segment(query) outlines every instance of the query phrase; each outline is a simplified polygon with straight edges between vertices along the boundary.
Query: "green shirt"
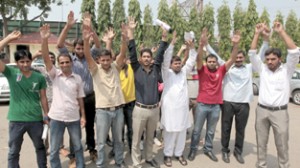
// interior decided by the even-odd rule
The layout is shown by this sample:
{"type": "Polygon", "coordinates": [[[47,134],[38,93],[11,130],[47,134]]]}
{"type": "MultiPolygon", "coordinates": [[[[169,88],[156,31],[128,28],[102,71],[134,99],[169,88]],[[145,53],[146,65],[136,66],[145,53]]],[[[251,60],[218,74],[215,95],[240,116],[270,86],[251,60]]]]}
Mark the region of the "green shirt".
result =
{"type": "Polygon", "coordinates": [[[7,66],[6,65],[3,74],[8,80],[10,88],[10,103],[9,110],[7,118],[10,121],[20,121],[24,122],[37,121],[42,121],[43,119],[42,111],[40,103],[40,90],[44,89],[47,87],[45,78],[40,73],[33,71],[32,72],[31,76],[27,78],[27,77],[23,76],[19,69],[7,66]]]}

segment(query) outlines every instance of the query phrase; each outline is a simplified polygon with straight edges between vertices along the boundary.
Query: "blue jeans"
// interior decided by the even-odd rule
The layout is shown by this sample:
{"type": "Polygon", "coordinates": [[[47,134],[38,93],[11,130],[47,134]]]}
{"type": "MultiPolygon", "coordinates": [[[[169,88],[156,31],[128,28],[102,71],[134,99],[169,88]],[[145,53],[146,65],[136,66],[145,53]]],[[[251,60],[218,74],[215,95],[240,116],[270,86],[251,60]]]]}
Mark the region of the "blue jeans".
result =
{"type": "Polygon", "coordinates": [[[105,146],[107,137],[110,127],[111,127],[113,139],[113,143],[115,156],[114,155],[115,162],[116,164],[120,164],[124,161],[123,154],[124,147],[122,140],[122,131],[124,123],[124,118],[123,109],[121,108],[114,111],[107,111],[100,109],[96,109],[96,118],[95,116],[97,135],[97,146],[98,158],[96,163],[97,167],[98,168],[102,168],[106,167],[105,164],[105,160],[106,156],[105,151],[105,146]]]}
{"type": "Polygon", "coordinates": [[[19,168],[19,162],[20,152],[23,140],[23,135],[27,132],[33,143],[35,148],[36,155],[38,166],[40,168],[46,168],[47,166],[46,152],[44,144],[42,138],[43,126],[43,122],[40,121],[36,122],[16,122],[10,121],[9,124],[9,142],[8,164],[8,168],[19,168]]]}
{"type": "Polygon", "coordinates": [[[83,150],[81,142],[81,132],[80,121],[69,122],[65,122],[52,119],[50,121],[50,163],[52,168],[61,168],[61,164],[59,156],[59,152],[61,144],[61,143],[63,139],[65,128],[67,128],[70,138],[72,142],[73,150],[75,154],[76,162],[76,167],[79,168],[85,168],[84,163],[83,150]]]}
{"type": "Polygon", "coordinates": [[[205,120],[207,120],[207,128],[206,132],[204,148],[203,147],[204,152],[208,152],[212,150],[213,148],[213,140],[217,123],[219,119],[220,111],[220,105],[218,104],[206,104],[198,102],[196,109],[195,115],[195,119],[194,128],[192,135],[191,150],[196,151],[199,143],[201,133],[205,120]]]}

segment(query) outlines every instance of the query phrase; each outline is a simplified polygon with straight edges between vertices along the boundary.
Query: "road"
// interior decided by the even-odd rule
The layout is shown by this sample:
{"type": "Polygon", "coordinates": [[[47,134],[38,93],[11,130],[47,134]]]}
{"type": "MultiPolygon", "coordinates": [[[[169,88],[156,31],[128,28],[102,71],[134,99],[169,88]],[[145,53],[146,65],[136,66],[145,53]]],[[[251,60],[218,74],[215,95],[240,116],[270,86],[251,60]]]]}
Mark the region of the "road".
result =
{"type": "MultiPolygon", "coordinates": [[[[188,162],[187,168],[200,168],[198,167],[207,168],[251,168],[255,167],[256,159],[256,142],[254,125],[255,121],[255,109],[257,102],[257,96],[250,106],[251,110],[246,131],[246,135],[244,147],[244,154],[245,164],[239,164],[231,154],[230,158],[230,162],[229,164],[222,162],[220,137],[221,139],[221,128],[220,119],[216,131],[214,142],[214,148],[213,150],[219,160],[218,162],[214,162],[204,155],[202,151],[199,150],[195,160],[192,162],[188,162]]],[[[290,128],[289,147],[290,164],[292,168],[299,168],[298,161],[300,154],[300,148],[299,144],[300,140],[300,107],[292,103],[289,103],[290,128]]],[[[8,147],[7,143],[8,139],[8,122],[6,118],[8,108],[8,104],[0,104],[0,168],[7,167],[7,159],[8,147]]],[[[20,159],[20,166],[23,168],[37,168],[36,162],[34,148],[27,134],[24,137],[20,159]]],[[[273,168],[278,167],[276,150],[274,142],[274,137],[271,130],[268,147],[268,168],[273,168]]],[[[156,160],[160,163],[162,168],[166,167],[163,163],[163,148],[155,147],[156,160]]],[[[84,153],[87,168],[94,168],[96,167],[95,163],[89,160],[89,152],[84,153]]],[[[126,146],[126,150],[124,154],[126,164],[131,166],[132,162],[126,146]]],[[[186,157],[189,151],[190,139],[190,134],[187,139],[186,148],[184,153],[186,157]]],[[[233,128],[230,144],[231,151],[233,150],[234,142],[234,136],[235,132],[233,128]]],[[[68,159],[61,156],[62,167],[65,168],[68,164],[68,159]]],[[[174,158],[173,161],[173,167],[175,168],[182,167],[174,158]]],[[[114,161],[109,159],[108,164],[109,164],[108,168],[113,167],[114,161]]],[[[65,145],[68,145],[68,137],[65,133],[65,145]]],[[[109,151],[111,147],[107,147],[107,151],[109,151]]],[[[142,165],[148,167],[147,163],[142,165]]],[[[82,142],[85,143],[83,138],[82,142]]]]}

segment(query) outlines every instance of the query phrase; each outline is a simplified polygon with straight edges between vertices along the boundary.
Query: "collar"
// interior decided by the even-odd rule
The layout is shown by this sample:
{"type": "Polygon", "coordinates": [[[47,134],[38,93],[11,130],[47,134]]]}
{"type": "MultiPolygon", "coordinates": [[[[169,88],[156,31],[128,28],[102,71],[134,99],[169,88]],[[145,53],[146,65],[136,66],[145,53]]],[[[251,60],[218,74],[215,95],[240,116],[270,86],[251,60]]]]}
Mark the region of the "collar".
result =
{"type": "Polygon", "coordinates": [[[239,67],[234,64],[233,63],[232,68],[245,68],[246,66],[247,65],[243,64],[240,66],[239,67]]]}
{"type": "MultiPolygon", "coordinates": [[[[58,76],[65,76],[62,72],[60,69],[57,75],[58,76]]],[[[72,72],[70,76],[66,76],[69,77],[75,77],[74,73],[72,72]]]]}

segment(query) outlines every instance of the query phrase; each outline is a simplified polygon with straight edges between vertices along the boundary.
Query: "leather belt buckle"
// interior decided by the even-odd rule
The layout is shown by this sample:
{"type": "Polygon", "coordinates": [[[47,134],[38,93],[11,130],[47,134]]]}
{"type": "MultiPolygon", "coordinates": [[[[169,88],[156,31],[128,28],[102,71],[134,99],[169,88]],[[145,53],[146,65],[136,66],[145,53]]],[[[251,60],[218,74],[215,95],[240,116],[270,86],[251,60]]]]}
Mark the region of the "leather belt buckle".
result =
{"type": "Polygon", "coordinates": [[[116,109],[116,107],[111,107],[110,106],[109,111],[115,111],[116,109]]]}

